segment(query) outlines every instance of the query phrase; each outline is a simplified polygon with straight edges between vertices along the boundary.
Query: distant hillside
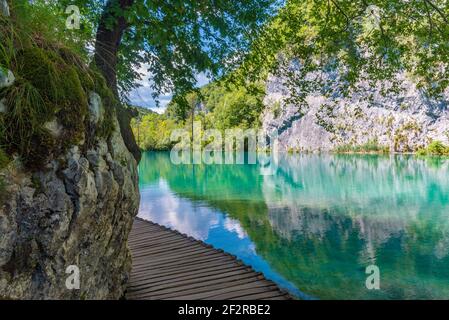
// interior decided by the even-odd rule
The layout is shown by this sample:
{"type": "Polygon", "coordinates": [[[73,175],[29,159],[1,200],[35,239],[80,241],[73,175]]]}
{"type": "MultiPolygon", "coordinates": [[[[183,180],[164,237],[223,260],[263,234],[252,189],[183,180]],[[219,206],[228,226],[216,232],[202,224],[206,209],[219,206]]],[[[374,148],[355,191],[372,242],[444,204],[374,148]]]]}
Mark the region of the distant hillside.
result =
{"type": "Polygon", "coordinates": [[[129,108],[135,111],[134,116],[135,117],[141,118],[146,115],[155,114],[157,113],[155,112],[150,109],[148,109],[144,107],[128,105],[128,109],[129,108]]]}

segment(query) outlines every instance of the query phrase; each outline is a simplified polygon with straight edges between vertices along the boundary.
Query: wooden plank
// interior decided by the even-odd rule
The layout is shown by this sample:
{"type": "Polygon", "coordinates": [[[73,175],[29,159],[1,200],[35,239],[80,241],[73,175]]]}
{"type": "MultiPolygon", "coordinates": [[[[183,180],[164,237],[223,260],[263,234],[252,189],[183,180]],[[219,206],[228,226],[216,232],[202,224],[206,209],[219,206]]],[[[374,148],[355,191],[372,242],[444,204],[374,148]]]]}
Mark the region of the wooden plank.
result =
{"type": "MultiPolygon", "coordinates": [[[[173,299],[171,298],[186,300],[194,300],[199,299],[198,297],[199,293],[203,299],[209,299],[218,289],[234,287],[235,286],[247,283],[251,283],[254,284],[261,280],[261,276],[257,277],[242,278],[235,280],[231,281],[227,281],[216,283],[206,286],[195,286],[184,288],[178,288],[178,290],[174,290],[163,292],[150,292],[149,294],[152,298],[159,299],[173,299]]],[[[143,297],[146,297],[147,293],[143,293],[143,297]]]]}
{"type": "Polygon", "coordinates": [[[128,242],[133,258],[133,267],[126,295],[127,299],[274,299],[281,300],[292,299],[289,295],[281,290],[271,281],[265,279],[262,274],[245,265],[235,257],[202,242],[151,222],[136,218],[128,242]]]}
{"type": "MultiPolygon", "coordinates": [[[[191,250],[184,252],[185,251],[171,252],[168,254],[164,255],[163,253],[152,256],[150,256],[152,262],[161,261],[165,261],[174,259],[187,258],[191,258],[209,255],[214,254],[218,254],[206,249],[191,249],[191,250]]],[[[135,259],[135,264],[133,265],[138,266],[143,264],[148,266],[147,262],[149,258],[147,256],[143,256],[135,259]]]]}
{"type": "Polygon", "coordinates": [[[176,276],[177,274],[198,273],[217,270],[225,271],[243,267],[248,269],[249,267],[232,262],[230,263],[222,264],[216,265],[218,264],[198,264],[193,267],[191,266],[187,266],[183,268],[172,268],[167,270],[161,269],[155,270],[151,270],[152,273],[144,272],[139,275],[135,273],[131,274],[133,281],[140,281],[143,279],[150,279],[167,276],[176,276]]]}
{"type": "MultiPolygon", "coordinates": [[[[138,286],[130,287],[134,290],[149,288],[156,290],[160,288],[169,288],[174,286],[178,287],[185,284],[189,284],[201,282],[218,280],[238,275],[255,275],[251,270],[234,270],[226,272],[217,272],[207,273],[196,275],[190,275],[185,277],[179,278],[174,278],[157,281],[153,281],[146,283],[140,282],[138,286]]],[[[216,281],[213,283],[217,283],[216,281]]]]}
{"type": "Polygon", "coordinates": [[[257,279],[258,280],[247,281],[243,281],[236,283],[228,283],[230,284],[223,283],[212,286],[202,291],[197,290],[197,292],[187,291],[182,294],[186,295],[177,296],[178,299],[184,299],[193,300],[191,299],[199,300],[203,299],[216,300],[216,298],[213,298],[222,294],[231,293],[231,296],[236,296],[237,291],[250,288],[261,287],[265,288],[270,287],[269,283],[263,280],[257,279]]]}
{"type": "Polygon", "coordinates": [[[230,258],[226,256],[222,256],[221,254],[217,253],[210,253],[214,257],[206,256],[202,256],[194,259],[190,259],[186,262],[187,261],[182,261],[176,260],[169,264],[162,262],[153,264],[151,261],[151,257],[149,257],[148,264],[141,266],[136,267],[136,270],[141,270],[143,266],[145,269],[158,267],[159,268],[165,268],[169,266],[173,267],[177,266],[188,265],[195,265],[196,263],[208,261],[209,262],[214,262],[215,264],[218,262],[226,262],[230,261],[230,258]]]}
{"type": "MultiPolygon", "coordinates": [[[[210,249],[203,246],[195,242],[182,239],[179,240],[167,242],[166,243],[162,242],[156,245],[150,246],[152,245],[140,246],[136,248],[134,247],[133,256],[137,256],[138,254],[145,253],[150,253],[153,255],[157,255],[160,251],[164,249],[169,250],[171,247],[175,250],[184,248],[180,246],[186,244],[187,248],[181,250],[198,249],[210,249]]],[[[163,254],[167,252],[161,252],[163,254]]]]}
{"type": "Polygon", "coordinates": [[[132,290],[132,292],[138,291],[141,293],[146,294],[150,293],[161,294],[173,292],[178,292],[192,289],[205,288],[210,291],[210,286],[223,283],[229,284],[233,282],[243,283],[247,283],[248,279],[254,281],[258,279],[261,279],[260,275],[258,276],[253,273],[247,273],[225,277],[210,277],[210,279],[199,281],[180,281],[180,283],[175,284],[161,285],[153,287],[148,288],[144,288],[136,290],[132,290]]]}
{"type": "Polygon", "coordinates": [[[162,283],[171,283],[179,281],[179,279],[187,280],[188,279],[200,279],[205,276],[221,274],[228,274],[229,272],[244,271],[252,271],[248,267],[242,266],[238,266],[231,269],[224,269],[218,268],[210,270],[200,270],[193,272],[192,271],[179,273],[174,275],[159,276],[154,278],[148,278],[143,279],[136,285],[129,285],[130,288],[136,287],[140,287],[147,284],[156,285],[162,283]]]}
{"type": "Polygon", "coordinates": [[[131,276],[135,276],[143,271],[149,276],[150,276],[149,272],[151,272],[151,275],[166,274],[176,273],[177,272],[203,270],[201,269],[214,268],[223,266],[223,269],[230,268],[230,267],[244,265],[233,261],[229,261],[221,262],[218,264],[213,261],[201,261],[189,264],[185,264],[181,266],[175,266],[169,267],[171,266],[159,267],[143,267],[139,270],[132,269],[131,276]]]}
{"type": "Polygon", "coordinates": [[[184,242],[187,241],[183,238],[181,237],[177,237],[175,238],[161,239],[151,240],[149,241],[147,240],[140,243],[133,243],[134,252],[135,251],[137,251],[142,250],[146,248],[151,248],[163,245],[166,245],[176,243],[184,242]]]}
{"type": "Polygon", "coordinates": [[[144,257],[136,260],[135,267],[145,266],[149,267],[150,266],[154,266],[158,263],[162,263],[164,262],[168,263],[171,261],[186,261],[190,262],[207,257],[213,258],[214,256],[218,256],[222,257],[220,253],[213,252],[207,251],[193,251],[188,253],[182,252],[176,252],[166,256],[167,257],[161,257],[160,255],[157,257],[148,261],[148,257],[144,257]]]}

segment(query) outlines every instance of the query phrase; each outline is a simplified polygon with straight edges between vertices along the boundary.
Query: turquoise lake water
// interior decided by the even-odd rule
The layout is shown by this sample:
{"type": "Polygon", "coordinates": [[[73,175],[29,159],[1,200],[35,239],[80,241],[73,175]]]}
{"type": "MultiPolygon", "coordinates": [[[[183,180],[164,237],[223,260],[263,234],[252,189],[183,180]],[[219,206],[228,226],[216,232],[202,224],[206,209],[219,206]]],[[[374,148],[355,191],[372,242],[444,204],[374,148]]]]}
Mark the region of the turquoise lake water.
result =
{"type": "Polygon", "coordinates": [[[235,255],[249,265],[300,298],[335,299],[449,299],[449,160],[441,158],[419,158],[412,156],[336,155],[278,155],[273,159],[274,169],[271,175],[265,175],[260,164],[184,165],[172,164],[169,153],[146,152],[139,167],[141,195],[140,217],[173,228],[235,255]],[[377,265],[380,271],[380,290],[367,290],[365,283],[367,276],[365,270],[368,265],[377,265]]]}

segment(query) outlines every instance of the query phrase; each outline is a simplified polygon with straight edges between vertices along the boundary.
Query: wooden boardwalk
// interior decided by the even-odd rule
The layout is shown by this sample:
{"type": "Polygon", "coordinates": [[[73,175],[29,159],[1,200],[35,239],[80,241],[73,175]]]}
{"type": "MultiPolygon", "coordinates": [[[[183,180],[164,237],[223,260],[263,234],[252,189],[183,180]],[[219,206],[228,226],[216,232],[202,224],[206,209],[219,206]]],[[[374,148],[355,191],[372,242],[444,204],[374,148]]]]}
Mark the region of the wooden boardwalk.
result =
{"type": "Polygon", "coordinates": [[[147,300],[159,299],[164,300],[226,300],[230,299],[251,300],[287,300],[292,298],[287,293],[279,289],[277,285],[271,281],[265,279],[262,274],[245,265],[235,257],[202,242],[172,230],[151,222],[136,218],[129,239],[129,244],[133,259],[131,278],[126,295],[126,299],[147,300]]]}

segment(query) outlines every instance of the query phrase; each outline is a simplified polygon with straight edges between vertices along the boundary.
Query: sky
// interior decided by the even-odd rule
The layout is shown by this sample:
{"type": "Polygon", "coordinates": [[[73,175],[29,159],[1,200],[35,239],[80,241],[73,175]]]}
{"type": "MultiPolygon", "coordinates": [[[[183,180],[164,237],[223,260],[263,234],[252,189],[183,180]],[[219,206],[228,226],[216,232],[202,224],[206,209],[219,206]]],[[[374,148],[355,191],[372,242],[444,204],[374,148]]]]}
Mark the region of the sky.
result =
{"type": "MultiPolygon", "coordinates": [[[[167,104],[171,101],[172,97],[171,93],[159,96],[158,99],[160,103],[159,107],[156,106],[156,102],[152,95],[154,91],[151,87],[151,76],[148,72],[148,67],[144,65],[137,71],[144,75],[139,83],[142,86],[130,92],[129,97],[131,104],[137,106],[144,107],[152,110],[158,113],[162,113],[165,111],[167,104]]],[[[205,85],[211,81],[205,74],[201,73],[197,75],[197,86],[201,87],[205,85]]]]}

